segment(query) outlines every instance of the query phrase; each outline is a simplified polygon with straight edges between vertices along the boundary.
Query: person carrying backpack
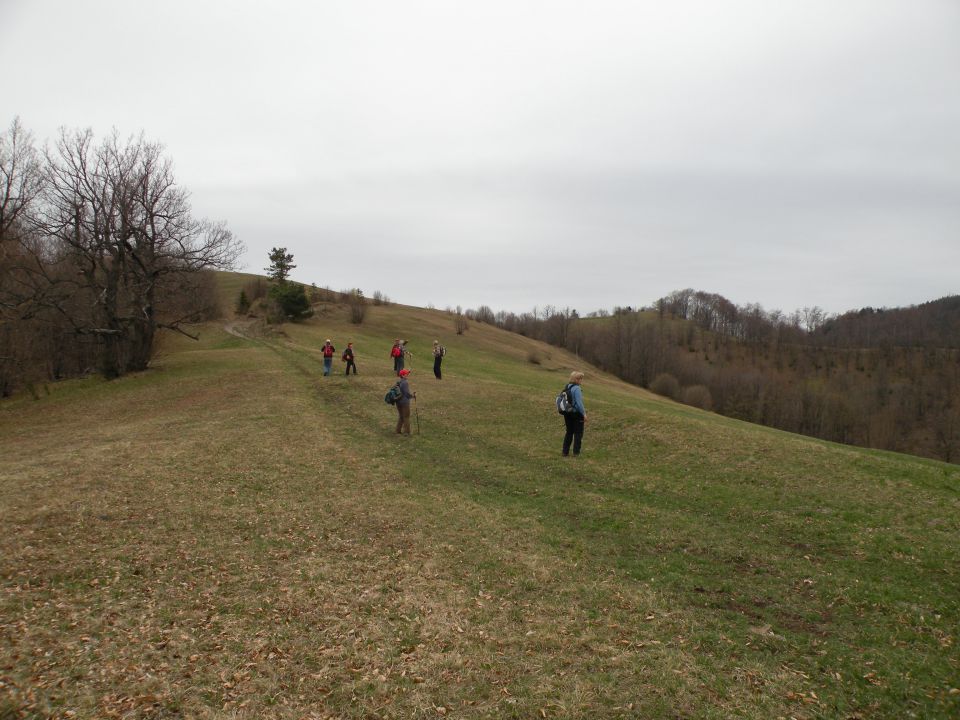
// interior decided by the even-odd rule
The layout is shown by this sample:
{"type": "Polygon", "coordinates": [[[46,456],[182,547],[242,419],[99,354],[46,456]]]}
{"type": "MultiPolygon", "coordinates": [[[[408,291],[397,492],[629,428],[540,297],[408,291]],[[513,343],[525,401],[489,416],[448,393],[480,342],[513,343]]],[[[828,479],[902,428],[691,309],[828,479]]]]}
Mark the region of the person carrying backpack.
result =
{"type": "Polygon", "coordinates": [[[358,374],[355,362],[355,357],[352,342],[348,342],[347,348],[343,351],[342,359],[346,364],[346,375],[349,375],[352,366],[354,375],[358,374]]]}
{"type": "Polygon", "coordinates": [[[573,371],[565,390],[572,403],[572,410],[563,414],[566,430],[561,451],[564,457],[568,456],[572,444],[574,458],[580,455],[587,415],[583,401],[581,384],[584,376],[583,372],[573,371]]]}
{"type": "Polygon", "coordinates": [[[393,359],[394,365],[394,371],[398,376],[400,372],[404,367],[404,353],[403,342],[398,338],[392,348],[389,356],[393,359]]]}
{"type": "Polygon", "coordinates": [[[441,366],[442,360],[445,355],[445,350],[444,346],[440,345],[439,341],[435,340],[433,343],[434,364],[433,369],[436,379],[442,379],[441,372],[441,366]]]}
{"type": "Polygon", "coordinates": [[[323,359],[323,368],[324,366],[323,375],[325,376],[329,376],[332,368],[332,359],[336,351],[332,344],[330,339],[326,339],[325,343],[322,349],[323,359]]]}
{"type": "Polygon", "coordinates": [[[396,400],[396,405],[398,412],[398,420],[395,433],[400,434],[410,435],[410,400],[416,398],[416,393],[411,393],[407,378],[411,371],[408,369],[401,369],[399,372],[400,382],[399,380],[400,397],[396,400]]]}

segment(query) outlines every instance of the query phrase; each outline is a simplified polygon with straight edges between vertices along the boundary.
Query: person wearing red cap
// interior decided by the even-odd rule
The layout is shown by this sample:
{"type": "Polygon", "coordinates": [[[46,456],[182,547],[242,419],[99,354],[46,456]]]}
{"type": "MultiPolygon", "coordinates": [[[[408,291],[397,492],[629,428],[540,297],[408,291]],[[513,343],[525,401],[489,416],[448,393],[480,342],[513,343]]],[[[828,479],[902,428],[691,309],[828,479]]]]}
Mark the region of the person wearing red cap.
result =
{"type": "Polygon", "coordinates": [[[399,385],[401,393],[401,397],[397,400],[396,405],[398,412],[398,421],[396,429],[396,433],[410,435],[410,400],[416,397],[416,393],[411,393],[407,378],[411,371],[408,369],[400,369],[399,374],[400,380],[399,385]]]}

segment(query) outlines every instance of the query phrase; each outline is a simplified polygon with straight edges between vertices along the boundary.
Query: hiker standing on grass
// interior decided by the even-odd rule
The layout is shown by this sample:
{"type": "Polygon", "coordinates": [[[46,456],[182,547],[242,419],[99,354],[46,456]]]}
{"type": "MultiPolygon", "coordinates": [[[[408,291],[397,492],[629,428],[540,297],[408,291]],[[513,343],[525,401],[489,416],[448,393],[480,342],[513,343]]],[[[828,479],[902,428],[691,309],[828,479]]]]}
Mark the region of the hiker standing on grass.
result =
{"type": "Polygon", "coordinates": [[[354,375],[358,374],[355,362],[355,357],[352,342],[348,342],[348,344],[342,355],[342,359],[346,364],[346,375],[349,375],[352,366],[354,375]]]}
{"type": "Polygon", "coordinates": [[[584,374],[578,371],[573,371],[570,376],[569,382],[566,388],[574,406],[574,411],[564,414],[566,430],[563,442],[562,451],[563,456],[568,457],[572,441],[574,458],[580,455],[582,440],[587,417],[587,413],[584,406],[581,386],[584,374]]]}
{"type": "Polygon", "coordinates": [[[403,342],[398,338],[393,346],[391,350],[390,355],[394,362],[394,371],[398,376],[400,372],[404,367],[404,353],[403,342]]]}
{"type": "Polygon", "coordinates": [[[330,339],[326,339],[325,343],[322,349],[323,357],[323,368],[324,366],[323,375],[325,376],[329,376],[332,368],[332,359],[336,351],[332,344],[330,339]]]}
{"type": "Polygon", "coordinates": [[[434,364],[433,369],[436,379],[442,379],[441,374],[441,366],[442,360],[445,355],[445,349],[439,342],[439,340],[435,340],[433,343],[434,364]]]}
{"type": "Polygon", "coordinates": [[[398,421],[396,429],[396,433],[410,435],[410,400],[416,398],[416,393],[411,393],[407,379],[410,373],[410,369],[401,369],[399,372],[400,381],[399,386],[401,394],[396,403],[398,414],[398,421]]]}

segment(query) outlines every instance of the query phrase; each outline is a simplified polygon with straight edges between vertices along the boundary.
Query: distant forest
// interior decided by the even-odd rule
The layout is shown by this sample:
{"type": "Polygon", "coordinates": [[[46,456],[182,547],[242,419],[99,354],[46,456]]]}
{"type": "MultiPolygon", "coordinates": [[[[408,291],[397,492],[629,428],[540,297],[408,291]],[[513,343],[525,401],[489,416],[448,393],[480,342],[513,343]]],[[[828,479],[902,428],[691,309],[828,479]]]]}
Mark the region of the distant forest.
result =
{"type": "Polygon", "coordinates": [[[960,460],[960,296],[952,296],[904,309],[862,309],[831,317],[818,308],[807,308],[788,315],[753,304],[740,307],[720,295],[687,289],[674,292],[645,309],[621,308],[580,317],[575,311],[550,308],[519,315],[482,308],[466,311],[469,317],[570,350],[603,370],[662,395],[731,417],[837,442],[908,453],[956,463],[960,460]]]}

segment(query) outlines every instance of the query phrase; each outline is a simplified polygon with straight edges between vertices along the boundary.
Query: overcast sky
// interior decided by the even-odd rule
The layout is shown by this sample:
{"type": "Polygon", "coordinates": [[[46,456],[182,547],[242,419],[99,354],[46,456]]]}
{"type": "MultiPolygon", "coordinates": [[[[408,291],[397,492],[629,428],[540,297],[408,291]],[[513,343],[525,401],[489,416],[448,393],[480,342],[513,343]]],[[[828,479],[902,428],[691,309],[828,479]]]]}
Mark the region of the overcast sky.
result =
{"type": "Polygon", "coordinates": [[[272,246],[285,246],[296,257],[295,279],[335,288],[358,287],[408,304],[524,310],[549,304],[588,311],[620,305],[644,305],[675,289],[691,287],[785,311],[816,304],[833,313],[864,306],[904,306],[960,292],[960,2],[953,0],[502,1],[400,1],[0,0],[0,125],[18,116],[39,141],[54,140],[60,126],[145,135],[164,144],[198,216],[225,221],[247,247],[245,270],[260,273],[272,246]]]}

